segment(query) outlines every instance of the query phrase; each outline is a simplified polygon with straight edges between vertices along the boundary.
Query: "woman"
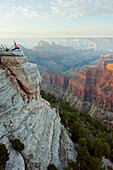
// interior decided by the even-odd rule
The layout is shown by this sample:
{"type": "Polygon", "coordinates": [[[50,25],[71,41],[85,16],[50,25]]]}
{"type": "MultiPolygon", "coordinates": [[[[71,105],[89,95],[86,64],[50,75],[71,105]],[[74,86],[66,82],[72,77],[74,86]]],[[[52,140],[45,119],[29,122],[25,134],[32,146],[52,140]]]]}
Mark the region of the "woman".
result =
{"type": "Polygon", "coordinates": [[[17,47],[17,45],[15,41],[14,42],[15,48],[11,50],[13,51],[14,50],[19,49],[21,48],[17,47]]]}

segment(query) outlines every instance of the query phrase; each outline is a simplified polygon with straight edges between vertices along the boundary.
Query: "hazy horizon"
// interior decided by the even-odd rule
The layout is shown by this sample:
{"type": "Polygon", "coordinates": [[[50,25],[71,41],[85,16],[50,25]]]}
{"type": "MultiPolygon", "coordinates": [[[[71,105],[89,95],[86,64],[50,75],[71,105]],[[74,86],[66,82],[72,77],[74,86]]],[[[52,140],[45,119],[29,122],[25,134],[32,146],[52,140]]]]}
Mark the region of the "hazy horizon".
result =
{"type": "Polygon", "coordinates": [[[42,40],[50,43],[51,44],[53,40],[56,44],[57,44],[65,46],[75,47],[75,45],[79,38],[80,40],[85,39],[87,40],[88,38],[89,43],[91,42],[93,43],[97,41],[97,40],[100,41],[100,40],[105,41],[108,39],[110,40],[108,41],[112,40],[111,43],[113,42],[113,37],[75,37],[65,38],[67,37],[61,38],[61,37],[59,38],[0,38],[0,44],[10,47],[15,43],[13,43],[14,39],[16,41],[18,45],[22,45],[24,47],[29,48],[33,48],[38,42],[42,40]]]}

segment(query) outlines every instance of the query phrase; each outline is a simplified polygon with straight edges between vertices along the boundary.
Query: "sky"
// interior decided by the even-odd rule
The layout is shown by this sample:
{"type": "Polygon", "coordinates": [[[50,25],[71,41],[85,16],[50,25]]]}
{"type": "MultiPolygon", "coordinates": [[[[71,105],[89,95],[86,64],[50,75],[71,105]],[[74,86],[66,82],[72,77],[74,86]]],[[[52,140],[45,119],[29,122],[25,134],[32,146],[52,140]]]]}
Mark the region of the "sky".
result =
{"type": "Polygon", "coordinates": [[[55,38],[59,37],[63,38],[63,37],[67,38],[76,37],[113,37],[113,0],[17,0],[0,0],[0,38],[42,38],[55,38]]]}

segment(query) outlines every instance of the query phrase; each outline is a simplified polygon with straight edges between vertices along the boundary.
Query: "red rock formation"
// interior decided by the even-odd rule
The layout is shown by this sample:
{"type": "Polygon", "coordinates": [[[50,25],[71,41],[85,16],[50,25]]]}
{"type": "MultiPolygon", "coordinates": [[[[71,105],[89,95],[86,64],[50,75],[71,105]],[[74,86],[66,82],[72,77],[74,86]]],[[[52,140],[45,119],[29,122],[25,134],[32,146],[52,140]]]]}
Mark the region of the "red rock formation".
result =
{"type": "Polygon", "coordinates": [[[53,73],[49,71],[45,72],[43,75],[43,79],[46,80],[46,81],[48,84],[56,87],[59,86],[62,88],[66,89],[68,84],[69,78],[66,77],[59,73],[53,73]]]}
{"type": "Polygon", "coordinates": [[[99,61],[97,64],[97,66],[102,66],[100,67],[104,66],[104,61],[99,61]]]}
{"type": "MultiPolygon", "coordinates": [[[[65,93],[62,96],[62,98],[64,98],[74,105],[75,106],[76,106],[75,101],[74,101],[76,97],[80,99],[83,105],[84,101],[86,105],[86,102],[90,103],[88,107],[90,107],[89,109],[89,111],[93,104],[105,110],[106,111],[113,112],[113,71],[108,69],[105,67],[92,68],[88,67],[90,68],[85,68],[77,75],[76,75],[72,78],[67,79],[67,78],[60,74],[52,73],[45,72],[43,75],[43,79],[44,79],[46,83],[46,87],[48,85],[52,87],[52,91],[54,88],[54,90],[60,87],[62,94],[62,89],[65,89],[65,93]],[[71,95],[70,99],[68,96],[70,96],[71,95]]],[[[44,86],[43,84],[42,89],[44,86]]]]}
{"type": "Polygon", "coordinates": [[[113,70],[113,63],[109,63],[106,67],[108,68],[106,69],[113,70]]]}

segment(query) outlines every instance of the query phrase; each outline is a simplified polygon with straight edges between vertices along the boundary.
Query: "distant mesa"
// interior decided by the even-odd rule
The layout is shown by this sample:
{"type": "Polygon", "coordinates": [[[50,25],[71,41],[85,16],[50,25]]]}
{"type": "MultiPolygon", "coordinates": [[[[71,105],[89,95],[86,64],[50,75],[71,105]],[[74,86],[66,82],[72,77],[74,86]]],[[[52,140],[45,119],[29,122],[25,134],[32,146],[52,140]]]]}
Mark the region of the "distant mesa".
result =
{"type": "Polygon", "coordinates": [[[53,41],[52,40],[51,44],[48,42],[42,40],[38,42],[36,46],[39,47],[45,47],[56,46],[57,44],[53,41]]]}
{"type": "Polygon", "coordinates": [[[103,55],[102,53],[101,58],[113,58],[113,54],[109,54],[103,55]]]}
{"type": "Polygon", "coordinates": [[[38,47],[50,47],[50,44],[49,43],[42,40],[40,41],[39,41],[35,47],[35,48],[38,47]]]}
{"type": "Polygon", "coordinates": [[[51,46],[56,46],[57,44],[53,41],[52,40],[51,46]]]}

